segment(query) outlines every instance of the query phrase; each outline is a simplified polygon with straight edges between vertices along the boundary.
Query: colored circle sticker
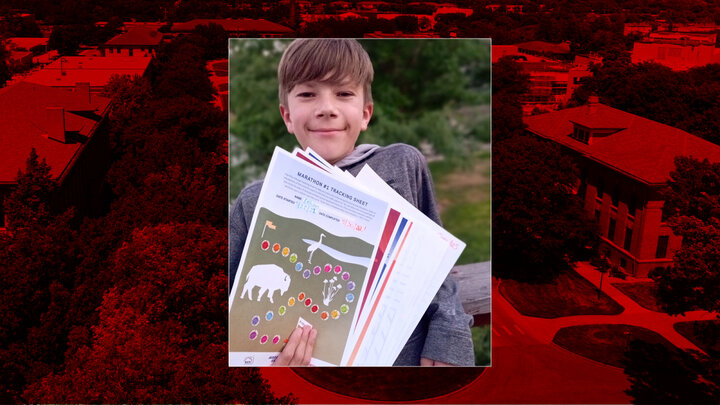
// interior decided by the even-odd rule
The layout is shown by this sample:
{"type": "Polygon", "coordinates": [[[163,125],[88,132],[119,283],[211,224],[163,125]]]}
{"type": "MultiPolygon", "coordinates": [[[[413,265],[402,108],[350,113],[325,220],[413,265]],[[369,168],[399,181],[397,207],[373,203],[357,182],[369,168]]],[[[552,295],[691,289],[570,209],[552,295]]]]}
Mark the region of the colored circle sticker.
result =
{"type": "Polygon", "coordinates": [[[310,270],[306,269],[303,273],[303,277],[304,279],[308,279],[309,278],[311,274],[310,270]]]}
{"type": "Polygon", "coordinates": [[[342,279],[346,281],[349,280],[350,276],[351,275],[347,272],[344,272],[342,275],[342,279]]]}
{"type": "Polygon", "coordinates": [[[260,343],[263,344],[267,343],[268,339],[268,336],[267,335],[263,335],[260,340],[260,343]]]}
{"type": "Polygon", "coordinates": [[[348,305],[344,304],[340,306],[340,311],[342,314],[346,314],[349,310],[349,309],[348,305]]]}
{"type": "Polygon", "coordinates": [[[338,273],[342,272],[342,267],[340,265],[336,265],[334,269],[334,271],[336,274],[340,274],[338,273]]]}
{"type": "Polygon", "coordinates": [[[277,335],[273,337],[272,342],[274,344],[278,344],[280,340],[280,336],[278,335],[277,335]]]}
{"type": "Polygon", "coordinates": [[[328,313],[327,311],[323,311],[320,316],[322,318],[320,319],[327,320],[328,318],[328,313]]]}
{"type": "Polygon", "coordinates": [[[290,297],[288,301],[288,306],[290,306],[291,307],[295,305],[295,299],[294,297],[290,297]]]}
{"type": "Polygon", "coordinates": [[[290,249],[288,247],[284,247],[282,250],[282,253],[283,257],[287,257],[290,253],[290,249]]]}
{"type": "Polygon", "coordinates": [[[261,244],[262,251],[263,250],[267,250],[269,247],[269,242],[266,240],[264,240],[261,244]]]}
{"type": "Polygon", "coordinates": [[[338,310],[333,310],[331,313],[331,317],[334,319],[337,319],[338,318],[340,314],[338,310]]]}
{"type": "Polygon", "coordinates": [[[285,306],[281,306],[278,310],[278,314],[281,316],[285,314],[286,312],[286,308],[285,306]]]}
{"type": "Polygon", "coordinates": [[[305,299],[305,294],[304,292],[300,292],[298,295],[298,300],[302,301],[303,300],[305,299]]]}
{"type": "Polygon", "coordinates": [[[256,326],[258,325],[260,320],[259,316],[256,315],[252,317],[251,322],[252,326],[256,326]]]}
{"type": "Polygon", "coordinates": [[[273,311],[268,311],[266,314],[265,318],[269,321],[273,319],[274,314],[273,311]]]}
{"type": "Polygon", "coordinates": [[[354,300],[354,294],[352,293],[348,293],[346,296],[346,301],[349,302],[353,302],[354,300]]]}
{"type": "Polygon", "coordinates": [[[309,307],[312,303],[312,299],[311,298],[307,298],[305,301],[305,306],[309,307]]]}
{"type": "Polygon", "coordinates": [[[347,288],[349,291],[353,291],[355,288],[355,283],[353,281],[349,281],[347,284],[347,288]]]}
{"type": "Polygon", "coordinates": [[[277,243],[275,243],[272,248],[274,253],[275,253],[279,252],[280,248],[280,245],[277,243]]]}
{"type": "Polygon", "coordinates": [[[297,260],[297,254],[294,253],[290,255],[290,259],[289,259],[291,263],[295,263],[297,260]]]}
{"type": "Polygon", "coordinates": [[[316,275],[320,274],[321,270],[320,266],[315,266],[314,270],[313,271],[314,274],[316,275]]]}
{"type": "Polygon", "coordinates": [[[301,263],[296,263],[295,268],[296,271],[298,271],[302,270],[303,264],[301,263]]]}
{"type": "Polygon", "coordinates": [[[258,334],[257,330],[254,330],[250,332],[249,337],[250,340],[253,340],[257,338],[258,334]]]}
{"type": "Polygon", "coordinates": [[[311,309],[311,312],[316,313],[319,309],[318,305],[313,305],[311,309]]]}
{"type": "Polygon", "coordinates": [[[324,271],[326,272],[330,272],[332,269],[332,265],[328,264],[327,263],[324,267],[324,271]]]}

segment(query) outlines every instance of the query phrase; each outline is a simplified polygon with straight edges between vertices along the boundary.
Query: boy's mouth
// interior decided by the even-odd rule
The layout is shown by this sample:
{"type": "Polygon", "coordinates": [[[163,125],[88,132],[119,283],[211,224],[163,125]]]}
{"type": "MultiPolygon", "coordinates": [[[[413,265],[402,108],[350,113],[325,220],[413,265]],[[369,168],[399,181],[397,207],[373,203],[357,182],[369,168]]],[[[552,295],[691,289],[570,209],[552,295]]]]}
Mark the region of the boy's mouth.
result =
{"type": "Polygon", "coordinates": [[[333,133],[342,131],[344,129],[326,128],[320,128],[316,129],[310,129],[309,131],[313,133],[322,134],[320,135],[327,134],[331,134],[333,133]]]}

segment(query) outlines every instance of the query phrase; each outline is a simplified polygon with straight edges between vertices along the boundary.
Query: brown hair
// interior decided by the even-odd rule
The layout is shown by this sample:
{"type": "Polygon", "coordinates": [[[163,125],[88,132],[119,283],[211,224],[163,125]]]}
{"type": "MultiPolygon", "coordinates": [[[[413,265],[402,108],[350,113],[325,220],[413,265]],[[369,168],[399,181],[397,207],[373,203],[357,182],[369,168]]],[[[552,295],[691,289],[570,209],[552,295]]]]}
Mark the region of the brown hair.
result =
{"type": "Polygon", "coordinates": [[[328,83],[344,83],[347,79],[362,86],[364,91],[364,100],[366,104],[372,102],[371,85],[374,73],[373,67],[368,54],[355,39],[329,39],[305,38],[294,40],[284,52],[278,66],[279,98],[281,104],[287,105],[287,94],[298,84],[311,81],[318,81],[328,83]]]}

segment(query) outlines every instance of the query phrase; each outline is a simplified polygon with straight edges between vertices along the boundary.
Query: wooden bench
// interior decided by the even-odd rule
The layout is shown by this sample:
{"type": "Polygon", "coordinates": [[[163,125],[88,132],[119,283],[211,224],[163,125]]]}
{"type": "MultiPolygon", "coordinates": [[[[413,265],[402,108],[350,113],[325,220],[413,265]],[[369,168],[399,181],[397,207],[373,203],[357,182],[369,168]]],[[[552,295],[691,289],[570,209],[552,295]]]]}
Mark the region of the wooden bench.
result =
{"type": "Polygon", "coordinates": [[[460,296],[463,307],[466,313],[474,316],[474,326],[486,325],[490,323],[491,301],[491,262],[482,262],[463,265],[454,266],[450,274],[454,277],[458,285],[458,292],[460,296]]]}

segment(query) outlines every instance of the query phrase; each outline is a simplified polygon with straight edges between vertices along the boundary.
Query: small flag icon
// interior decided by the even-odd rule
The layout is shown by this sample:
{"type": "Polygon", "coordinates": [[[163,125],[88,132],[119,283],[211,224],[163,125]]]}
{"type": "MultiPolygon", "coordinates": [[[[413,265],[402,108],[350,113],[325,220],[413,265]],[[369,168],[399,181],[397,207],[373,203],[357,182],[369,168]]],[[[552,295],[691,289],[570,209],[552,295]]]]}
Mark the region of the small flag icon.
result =
{"type": "Polygon", "coordinates": [[[266,223],[263,229],[263,231],[261,235],[261,237],[264,237],[264,233],[267,228],[269,228],[275,230],[276,228],[276,227],[271,221],[267,220],[266,219],[266,223]]]}

